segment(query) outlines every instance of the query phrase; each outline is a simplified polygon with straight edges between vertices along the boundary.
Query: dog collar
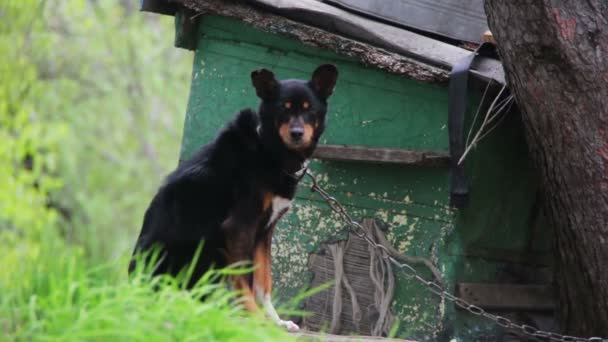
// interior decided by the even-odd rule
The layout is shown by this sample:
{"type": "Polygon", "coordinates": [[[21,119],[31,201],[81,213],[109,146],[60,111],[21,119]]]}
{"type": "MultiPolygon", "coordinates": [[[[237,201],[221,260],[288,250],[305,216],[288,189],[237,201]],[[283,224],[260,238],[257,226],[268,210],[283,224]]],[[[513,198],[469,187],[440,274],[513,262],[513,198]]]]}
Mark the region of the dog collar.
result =
{"type": "Polygon", "coordinates": [[[298,170],[292,174],[284,170],[283,171],[284,173],[294,179],[299,182],[303,177],[305,175],[308,168],[309,162],[310,161],[306,160],[302,163],[302,167],[298,170]]]}

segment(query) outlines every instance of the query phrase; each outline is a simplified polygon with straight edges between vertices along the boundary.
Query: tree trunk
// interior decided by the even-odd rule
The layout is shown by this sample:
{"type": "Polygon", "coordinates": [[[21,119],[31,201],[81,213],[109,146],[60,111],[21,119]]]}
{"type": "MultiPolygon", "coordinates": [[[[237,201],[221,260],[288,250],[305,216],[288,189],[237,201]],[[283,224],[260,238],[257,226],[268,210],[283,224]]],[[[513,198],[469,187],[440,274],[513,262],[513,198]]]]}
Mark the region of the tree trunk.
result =
{"type": "Polygon", "coordinates": [[[608,337],[608,0],[486,0],[485,7],[490,28],[497,42],[510,86],[522,111],[525,130],[532,157],[541,175],[546,211],[550,223],[555,230],[556,273],[555,278],[559,301],[558,316],[563,332],[571,335],[608,337]]]}

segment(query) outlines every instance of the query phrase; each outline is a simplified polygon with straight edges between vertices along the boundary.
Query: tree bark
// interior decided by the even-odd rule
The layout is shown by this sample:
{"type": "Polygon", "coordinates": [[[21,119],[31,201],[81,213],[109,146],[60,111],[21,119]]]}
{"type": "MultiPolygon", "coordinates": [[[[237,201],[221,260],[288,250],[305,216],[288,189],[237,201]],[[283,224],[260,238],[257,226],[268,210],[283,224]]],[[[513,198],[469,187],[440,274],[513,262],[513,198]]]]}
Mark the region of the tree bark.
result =
{"type": "Polygon", "coordinates": [[[608,338],[608,0],[486,0],[485,7],[490,28],[497,42],[499,52],[503,60],[508,82],[522,111],[525,130],[532,157],[541,174],[546,212],[555,233],[556,272],[555,280],[559,302],[558,315],[563,333],[585,337],[596,336],[608,338]]]}

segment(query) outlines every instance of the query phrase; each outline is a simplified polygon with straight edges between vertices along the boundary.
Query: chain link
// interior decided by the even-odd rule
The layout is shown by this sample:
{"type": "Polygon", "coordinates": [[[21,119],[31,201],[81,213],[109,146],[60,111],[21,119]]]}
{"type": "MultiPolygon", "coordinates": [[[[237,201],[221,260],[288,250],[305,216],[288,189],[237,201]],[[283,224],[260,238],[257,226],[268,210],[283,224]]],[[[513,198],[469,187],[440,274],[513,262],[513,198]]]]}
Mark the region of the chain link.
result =
{"type": "Polygon", "coordinates": [[[318,193],[327,203],[331,210],[339,216],[353,234],[366,240],[370,246],[380,251],[383,258],[387,259],[393,264],[404,271],[407,278],[416,280],[426,287],[429,291],[433,293],[476,316],[480,316],[495,322],[498,325],[507,329],[518,330],[523,334],[531,337],[548,339],[552,341],[588,341],[599,342],[608,340],[598,337],[583,338],[570,336],[539,330],[534,327],[527,325],[514,323],[509,319],[505,317],[488,313],[482,308],[455,296],[450,293],[437,283],[419,276],[415,268],[405,263],[401,263],[394,258],[388,248],[375,242],[362,225],[355,221],[340,202],[319,186],[313,174],[307,168],[306,175],[312,180],[311,191],[318,193]]]}

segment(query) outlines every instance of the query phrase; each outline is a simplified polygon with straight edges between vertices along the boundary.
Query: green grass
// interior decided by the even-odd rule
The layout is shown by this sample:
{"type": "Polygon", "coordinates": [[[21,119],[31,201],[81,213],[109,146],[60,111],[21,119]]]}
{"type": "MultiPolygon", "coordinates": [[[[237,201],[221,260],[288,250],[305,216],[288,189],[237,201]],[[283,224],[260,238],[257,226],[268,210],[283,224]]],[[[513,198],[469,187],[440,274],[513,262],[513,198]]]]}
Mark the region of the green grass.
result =
{"type": "Polygon", "coordinates": [[[267,320],[247,314],[240,308],[233,292],[212,283],[212,278],[226,275],[229,271],[209,273],[190,291],[182,290],[178,282],[170,277],[150,279],[143,270],[138,270],[133,277],[126,277],[126,257],[104,265],[91,268],[83,261],[82,252],[75,248],[65,246],[58,240],[54,243],[47,241],[43,244],[0,252],[0,305],[0,340],[5,341],[285,341],[294,340],[287,333],[267,320]],[[209,296],[203,302],[198,299],[204,295],[209,296]]]}

